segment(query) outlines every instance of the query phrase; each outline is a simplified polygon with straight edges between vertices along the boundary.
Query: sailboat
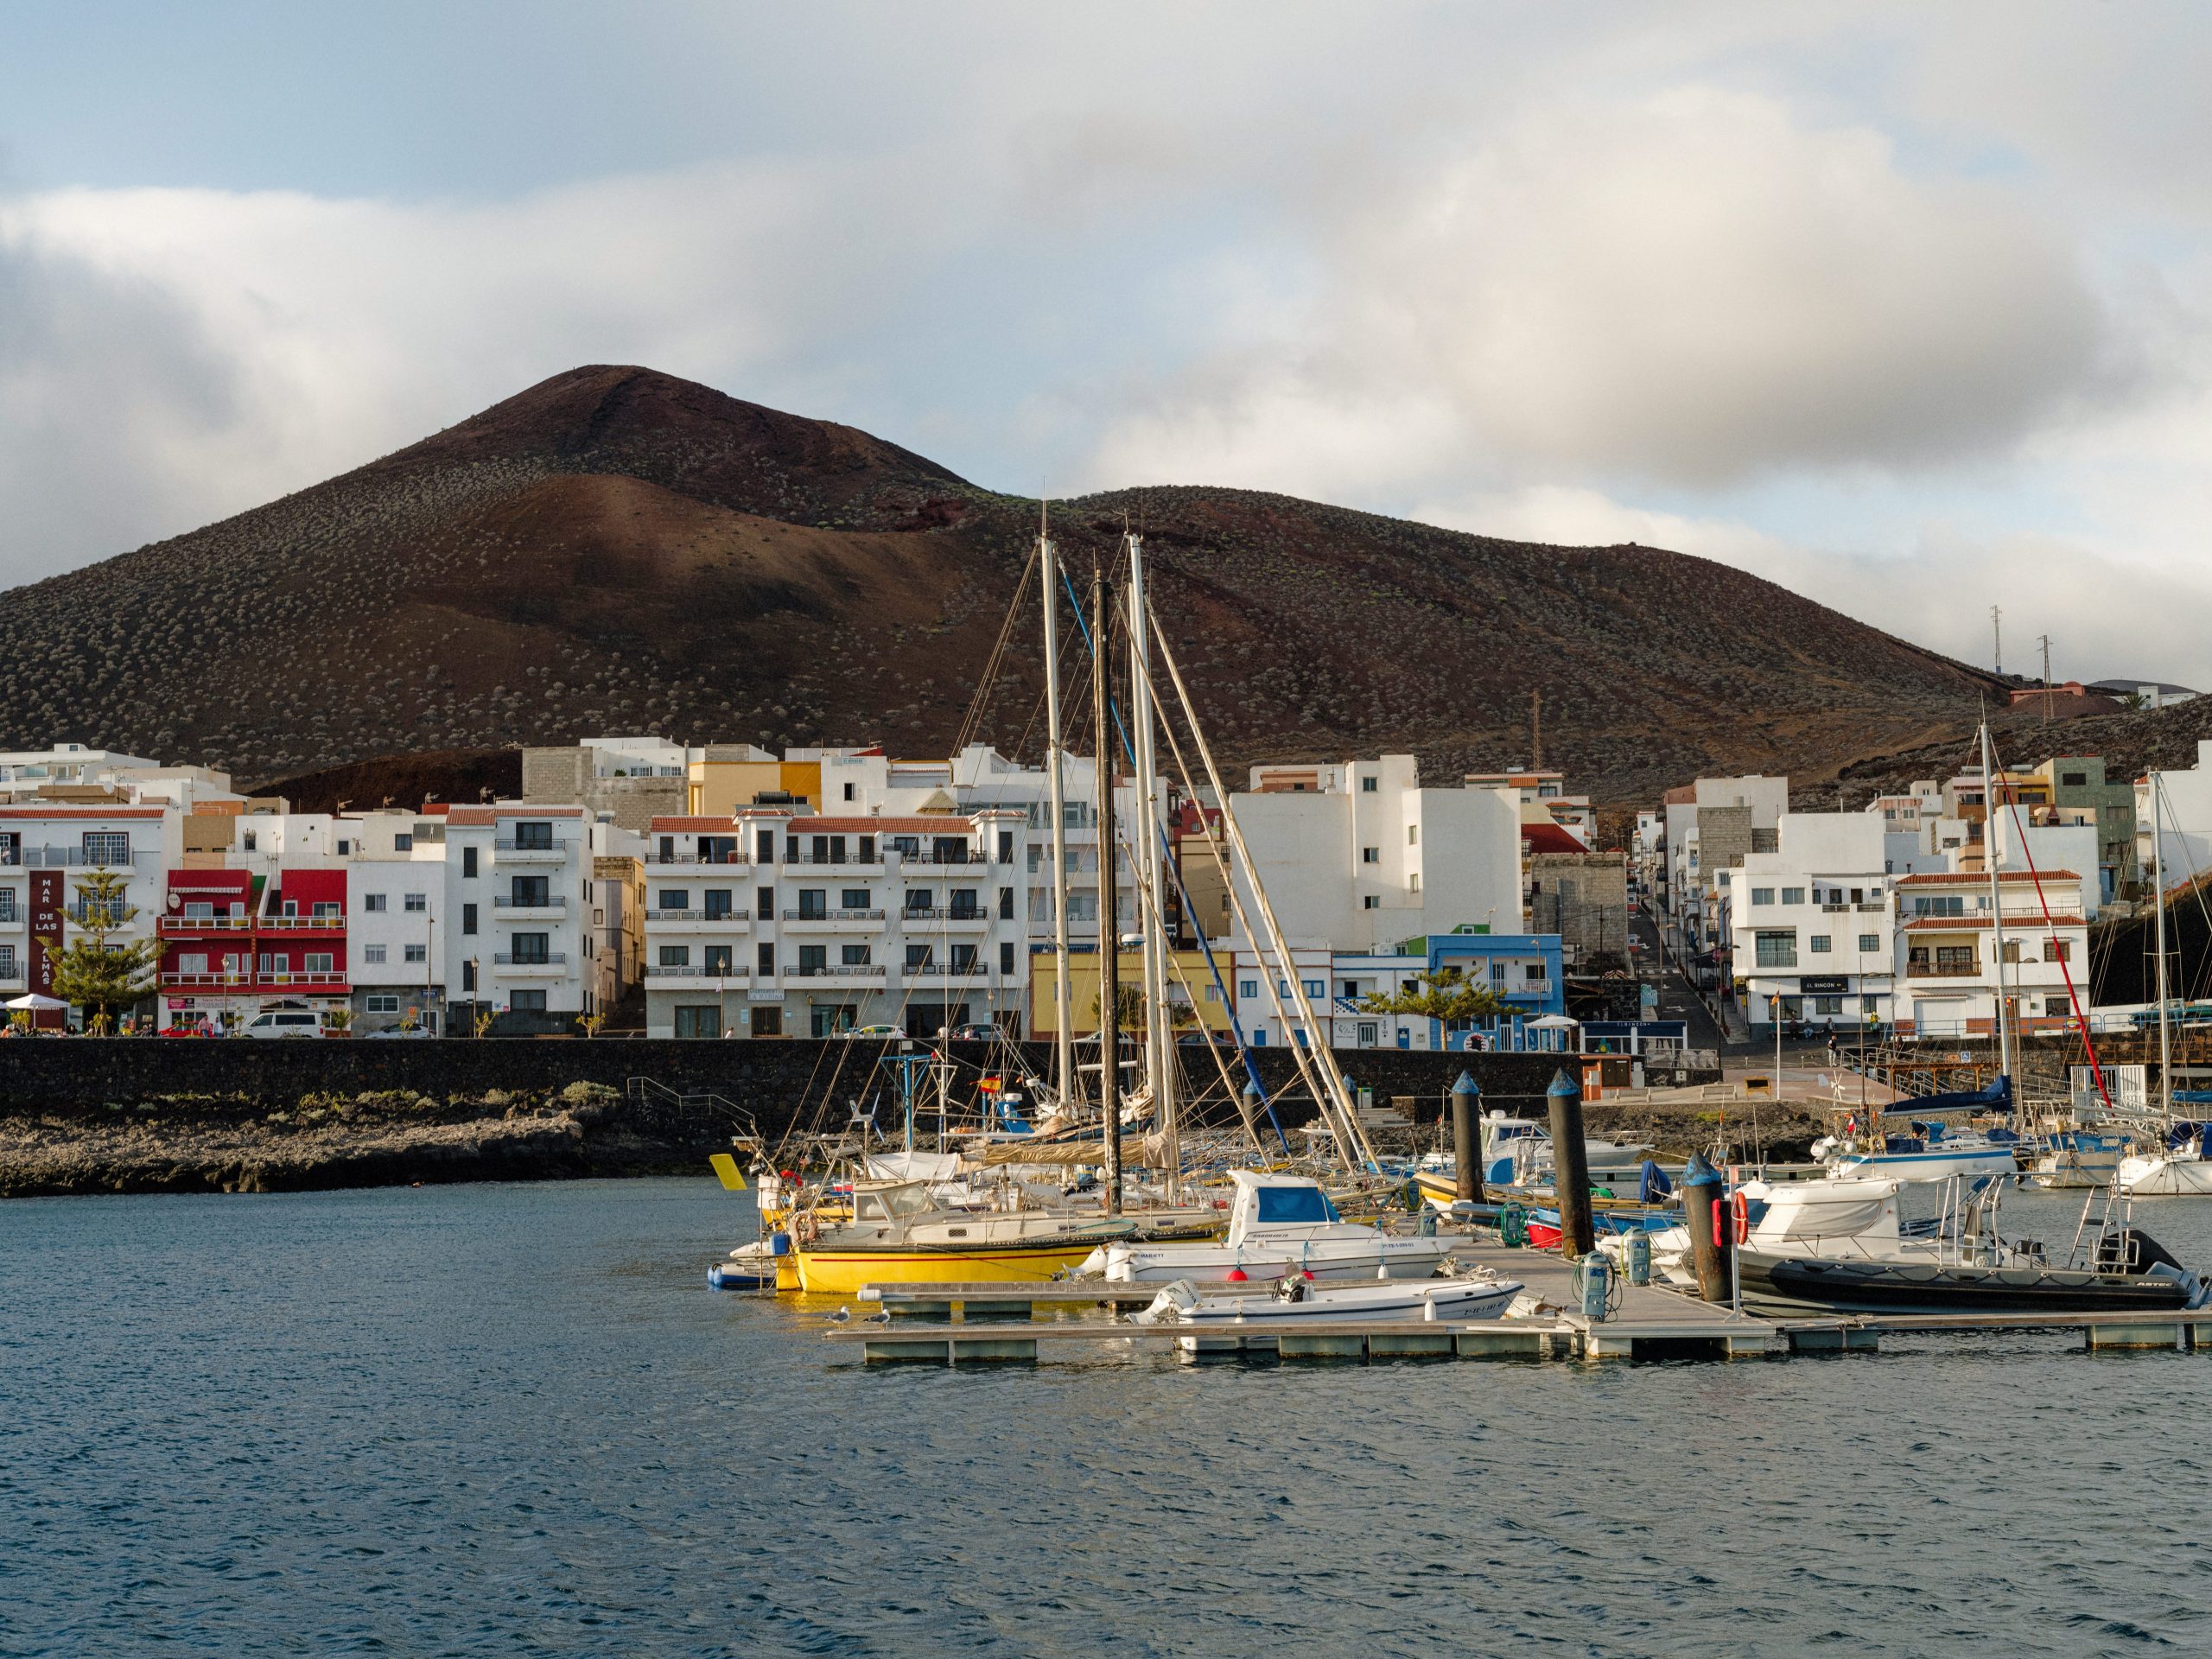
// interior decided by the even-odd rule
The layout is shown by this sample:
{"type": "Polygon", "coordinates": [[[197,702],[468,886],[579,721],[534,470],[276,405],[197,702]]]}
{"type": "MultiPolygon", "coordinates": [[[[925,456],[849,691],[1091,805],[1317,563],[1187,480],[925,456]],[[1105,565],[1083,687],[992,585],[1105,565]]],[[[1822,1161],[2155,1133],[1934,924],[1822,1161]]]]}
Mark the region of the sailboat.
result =
{"type": "Polygon", "coordinates": [[[2129,1198],[2212,1196],[2212,1157],[2208,1157],[2208,1125],[2174,1122],[2171,1056],[2171,1024],[2165,931],[2166,893],[2164,880],[2160,772],[2150,772],[2152,814],[2155,970],[2160,1056],[2161,1119],[2165,1144],[2157,1151],[2122,1158],[2116,1176],[2117,1189],[2129,1198]]]}

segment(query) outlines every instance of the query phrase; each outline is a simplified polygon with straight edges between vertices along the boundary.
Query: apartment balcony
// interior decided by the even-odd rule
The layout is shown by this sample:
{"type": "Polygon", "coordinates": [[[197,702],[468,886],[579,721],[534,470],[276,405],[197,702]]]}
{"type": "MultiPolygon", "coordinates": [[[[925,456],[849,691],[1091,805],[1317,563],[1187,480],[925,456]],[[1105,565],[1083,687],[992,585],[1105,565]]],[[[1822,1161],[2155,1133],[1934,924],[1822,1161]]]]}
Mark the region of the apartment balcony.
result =
{"type": "Polygon", "coordinates": [[[749,912],[735,911],[716,913],[694,909],[649,909],[645,912],[645,922],[658,933],[683,935],[745,933],[750,931],[752,918],[749,912]]]}
{"type": "Polygon", "coordinates": [[[493,904],[493,913],[495,919],[507,921],[541,921],[550,924],[565,922],[568,906],[565,898],[554,898],[536,901],[519,901],[510,895],[495,896],[493,904]]]}
{"type": "Polygon", "coordinates": [[[899,854],[905,867],[928,866],[937,867],[986,866],[992,861],[979,849],[971,849],[964,852],[945,853],[922,851],[899,854]]]}
{"type": "Polygon", "coordinates": [[[273,990],[347,992],[351,988],[348,974],[341,970],[301,970],[232,974],[162,972],[158,977],[161,989],[185,989],[251,993],[273,990]]]}
{"type": "Polygon", "coordinates": [[[689,964],[670,966],[647,964],[644,970],[649,990],[678,991],[690,990],[713,990],[732,986],[742,988],[751,976],[747,969],[735,967],[723,970],[710,970],[703,966],[689,964]]]}
{"type": "Polygon", "coordinates": [[[28,912],[20,909],[11,909],[0,913],[0,934],[10,934],[25,932],[28,927],[28,912]]]}
{"type": "Polygon", "coordinates": [[[1879,901],[1857,903],[1853,908],[1858,912],[1879,914],[1886,913],[1888,907],[1885,902],[1879,901]]]}
{"type": "Polygon", "coordinates": [[[343,932],[346,926],[346,918],[343,914],[332,916],[260,917],[249,918],[252,931],[258,932],[286,932],[334,933],[343,932]]]}
{"type": "Polygon", "coordinates": [[[558,978],[566,976],[568,960],[567,953],[553,952],[542,957],[518,957],[509,953],[495,953],[493,960],[495,972],[499,977],[558,978]]]}
{"type": "Polygon", "coordinates": [[[781,913],[782,921],[796,931],[849,931],[858,928],[872,929],[885,919],[887,912],[884,909],[840,909],[816,910],[785,909],[781,913]]]}
{"type": "Polygon", "coordinates": [[[159,937],[175,938],[194,938],[207,937],[230,937],[252,931],[253,918],[245,916],[200,918],[164,916],[157,920],[156,931],[159,937]]]}
{"type": "Polygon", "coordinates": [[[905,978],[911,982],[923,983],[943,981],[966,981],[984,976],[986,969],[981,961],[965,965],[937,963],[926,963],[905,969],[905,978]]]}
{"type": "Polygon", "coordinates": [[[897,912],[902,923],[910,927],[932,928],[941,926],[982,929],[988,927],[994,918],[987,909],[959,910],[939,908],[921,909],[908,907],[897,912]]]}
{"type": "Polygon", "coordinates": [[[1933,963],[1908,961],[1905,976],[1910,979],[1961,979],[1979,977],[1982,970],[1979,963],[1933,963]]]}
{"type": "Polygon", "coordinates": [[[810,850],[795,856],[786,856],[782,861],[787,865],[801,865],[812,867],[854,868],[880,872],[885,862],[880,852],[865,859],[855,856],[840,856],[834,854],[817,855],[810,850]]]}
{"type": "Polygon", "coordinates": [[[567,861],[572,843],[569,839],[556,838],[549,843],[526,843],[500,837],[494,842],[495,862],[500,865],[560,865],[567,861]]]}
{"type": "Polygon", "coordinates": [[[643,861],[651,868],[738,868],[750,865],[753,861],[743,855],[734,854],[707,855],[673,853],[664,855],[657,852],[648,852],[643,861]]]}
{"type": "Polygon", "coordinates": [[[37,868],[79,868],[126,869],[155,867],[159,855],[153,850],[138,850],[122,857],[87,854],[79,848],[26,846],[0,851],[0,867],[37,868]]]}
{"type": "Polygon", "coordinates": [[[805,964],[783,969],[785,977],[838,983],[871,984],[883,981],[887,976],[887,968],[881,964],[825,963],[817,965],[805,964]]]}

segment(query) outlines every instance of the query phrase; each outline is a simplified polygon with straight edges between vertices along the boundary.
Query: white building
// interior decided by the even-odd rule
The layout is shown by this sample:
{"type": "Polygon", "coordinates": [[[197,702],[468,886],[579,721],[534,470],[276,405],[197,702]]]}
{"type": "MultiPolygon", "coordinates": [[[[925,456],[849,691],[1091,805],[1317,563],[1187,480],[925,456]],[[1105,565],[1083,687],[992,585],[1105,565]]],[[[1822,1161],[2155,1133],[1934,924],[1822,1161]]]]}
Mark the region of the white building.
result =
{"type": "Polygon", "coordinates": [[[1732,970],[1749,1021],[1756,1027],[1802,1020],[1844,1028],[1895,1018],[1896,948],[1891,896],[1893,880],[1887,861],[1888,823],[1872,813],[1784,813],[1777,819],[1776,851],[1747,853],[1740,865],[1717,872],[1717,901],[1729,933],[1732,970]]]}
{"type": "Polygon", "coordinates": [[[488,806],[454,806],[444,812],[444,925],[437,929],[451,1028],[460,1035],[480,1015],[517,1015],[554,1029],[564,1016],[588,1015],[603,1009],[609,978],[596,960],[598,942],[592,919],[596,898],[594,861],[622,833],[581,807],[505,802],[488,806]]]}
{"type": "MultiPolygon", "coordinates": [[[[1904,955],[1899,1032],[1935,1038],[1986,1035],[1993,1030],[1999,970],[1990,880],[1983,873],[1909,874],[1897,880],[1897,916],[1904,955]]],[[[2091,990],[2087,982],[2088,919],[2078,909],[2061,912],[2056,894],[2082,892],[2082,874],[2063,868],[2040,872],[2000,871],[2004,937],[2003,974],[2005,995],[2022,1029],[2058,1029],[2069,1014],[2068,976],[2086,1003],[2091,990]]]]}
{"type": "Polygon", "coordinates": [[[129,918],[109,936],[111,944],[137,944],[153,939],[162,911],[167,869],[181,861],[181,816],[161,805],[99,805],[17,804],[0,808],[0,993],[53,995],[54,956],[45,940],[58,940],[64,950],[82,935],[88,899],[86,878],[105,871],[124,876],[118,903],[109,906],[111,915],[129,918]]]}
{"type": "Polygon", "coordinates": [[[1027,812],[1010,805],[961,811],[819,817],[805,808],[749,807],[728,818],[664,817],[652,823],[646,848],[645,973],[648,1035],[660,1038],[823,1036],[878,1025],[925,1037],[971,1024],[1020,1032],[1028,1000],[1029,926],[1020,899],[1031,833],[1027,812]]]}
{"type": "Polygon", "coordinates": [[[439,817],[380,811],[340,817],[334,827],[336,851],[346,860],[353,1001],[357,1031],[365,1034],[411,1022],[435,1033],[445,1033],[445,958],[440,950],[447,895],[445,825],[439,817]]]}
{"type": "MultiPolygon", "coordinates": [[[[2197,765],[2190,770],[2162,770],[2159,779],[2158,843],[2155,851],[2163,862],[2163,880],[2169,889],[2192,878],[2212,871],[2212,741],[2199,741],[2197,765]]],[[[2138,867],[2146,883],[2152,877],[2154,850],[2152,842],[2152,788],[2147,774],[2134,782],[2138,867]]]]}
{"type": "MultiPolygon", "coordinates": [[[[1288,944],[1360,953],[1388,952],[1408,939],[1465,927],[1517,933],[1522,918],[1521,811],[1517,791],[1510,788],[1420,788],[1414,756],[1386,755],[1336,765],[1254,767],[1252,792],[1235,796],[1232,809],[1288,944]]],[[[1248,873],[1240,866],[1235,874],[1239,901],[1255,925],[1261,925],[1248,873]]],[[[1234,948],[1249,955],[1253,943],[1238,929],[1234,948]]]]}

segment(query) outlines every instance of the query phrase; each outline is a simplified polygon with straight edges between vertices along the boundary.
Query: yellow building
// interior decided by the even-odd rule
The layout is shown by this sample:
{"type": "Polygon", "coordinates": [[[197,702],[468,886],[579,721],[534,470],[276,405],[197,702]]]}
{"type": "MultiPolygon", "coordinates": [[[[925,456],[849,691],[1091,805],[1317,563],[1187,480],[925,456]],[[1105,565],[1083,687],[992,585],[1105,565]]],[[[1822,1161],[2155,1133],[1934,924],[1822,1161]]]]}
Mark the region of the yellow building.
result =
{"type": "MultiPolygon", "coordinates": [[[[1203,952],[1193,950],[1170,952],[1170,996],[1179,1007],[1195,1010],[1195,1017],[1178,1028],[1225,1033],[1230,1029],[1230,1010],[1217,992],[1203,952]]],[[[1099,961],[1096,952],[1082,951],[1070,955],[1071,1024],[1077,1037],[1095,1035],[1098,1027],[1099,961]]],[[[1033,1039],[1046,1040],[1056,1036],[1055,979],[1051,951],[1033,952],[1030,959],[1032,1001],[1030,1031],[1033,1039]]],[[[1131,951],[1119,956],[1117,970],[1126,1004],[1130,989],[1142,986],[1143,972],[1140,954],[1131,951]]]]}
{"type": "Polygon", "coordinates": [[[821,810],[821,766],[818,761],[786,761],[772,759],[720,759],[709,746],[706,758],[688,763],[689,816],[726,817],[765,793],[777,793],[804,799],[814,810],[821,810]]]}

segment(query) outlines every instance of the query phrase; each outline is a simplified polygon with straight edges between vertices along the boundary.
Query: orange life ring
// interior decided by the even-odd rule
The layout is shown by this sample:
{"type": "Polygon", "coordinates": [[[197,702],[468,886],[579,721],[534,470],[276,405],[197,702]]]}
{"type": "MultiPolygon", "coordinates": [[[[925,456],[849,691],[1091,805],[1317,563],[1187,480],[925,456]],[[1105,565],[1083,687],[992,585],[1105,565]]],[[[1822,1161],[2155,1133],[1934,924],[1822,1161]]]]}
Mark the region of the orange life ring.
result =
{"type": "Polygon", "coordinates": [[[1748,1197],[1739,1189],[1732,1196],[1731,1205],[1733,1224],[1732,1230],[1733,1243],[1739,1246],[1747,1243],[1750,1228],[1748,1197]]]}

